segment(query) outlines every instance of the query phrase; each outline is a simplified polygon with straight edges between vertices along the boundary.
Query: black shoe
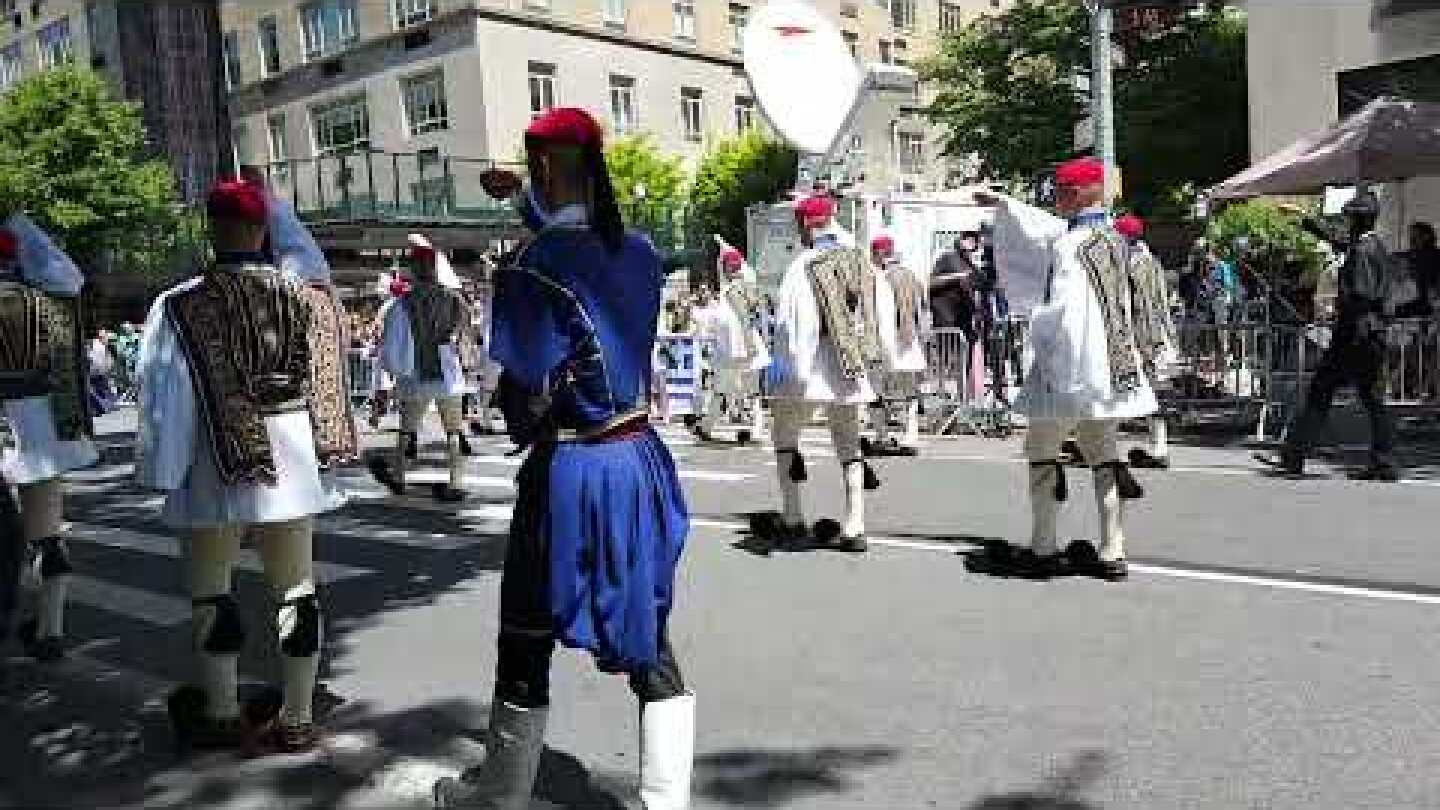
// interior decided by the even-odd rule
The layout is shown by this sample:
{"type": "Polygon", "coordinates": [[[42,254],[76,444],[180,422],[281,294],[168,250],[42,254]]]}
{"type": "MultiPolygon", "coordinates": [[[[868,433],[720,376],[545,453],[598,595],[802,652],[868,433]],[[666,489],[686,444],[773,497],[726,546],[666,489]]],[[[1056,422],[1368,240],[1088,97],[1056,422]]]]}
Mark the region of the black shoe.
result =
{"type": "Polygon", "coordinates": [[[868,541],[866,535],[862,534],[851,537],[841,537],[838,542],[837,548],[841,551],[849,553],[866,553],[868,550],[868,541]]]}
{"type": "Polygon", "coordinates": [[[370,472],[374,478],[388,489],[394,495],[403,497],[406,493],[406,485],[396,477],[389,463],[381,458],[371,458],[367,465],[370,472]]]}
{"type": "Polygon", "coordinates": [[[765,512],[752,515],[749,520],[751,536],[749,545],[754,550],[762,554],[768,554],[776,548],[786,551],[798,551],[808,549],[811,539],[809,530],[803,525],[792,526],[785,523],[782,516],[775,512],[765,512]]]}
{"type": "Polygon", "coordinates": [[[1401,481],[1398,469],[1393,464],[1379,463],[1374,463],[1362,469],[1350,473],[1348,477],[1352,480],[1392,483],[1401,481]]]}
{"type": "Polygon", "coordinates": [[[1161,456],[1154,456],[1144,449],[1136,447],[1132,448],[1128,456],[1129,462],[1132,467],[1146,469],[1167,469],[1171,466],[1168,454],[1161,456]]]}
{"type": "Polygon", "coordinates": [[[878,449],[874,442],[867,437],[862,436],[859,440],[859,445],[862,456],[868,458],[878,456],[878,449]]]}
{"type": "Polygon", "coordinates": [[[437,482],[431,485],[431,489],[432,495],[436,501],[443,503],[459,503],[465,500],[466,494],[463,490],[452,487],[447,483],[437,482]]]}
{"type": "Polygon", "coordinates": [[[1125,559],[1109,560],[1101,559],[1095,546],[1085,541],[1074,541],[1062,552],[1071,572],[1077,575],[1087,576],[1107,581],[1121,581],[1128,578],[1128,563],[1125,559]]]}
{"type": "Polygon", "coordinates": [[[1013,558],[1013,576],[1024,579],[1045,580],[1066,576],[1072,572],[1065,555],[1061,552],[1039,554],[1031,549],[1018,549],[1013,558]]]}
{"type": "Polygon", "coordinates": [[[1304,458],[1298,453],[1283,449],[1274,455],[1259,453],[1253,454],[1253,458],[1284,475],[1298,477],[1304,475],[1304,458]]]}
{"type": "Polygon", "coordinates": [[[407,460],[413,461],[418,459],[418,436],[414,434],[410,434],[406,440],[404,453],[407,460]]]}
{"type": "Polygon", "coordinates": [[[1063,442],[1059,455],[1061,462],[1070,465],[1083,465],[1086,463],[1077,441],[1073,439],[1068,439],[1063,442]]]}
{"type": "Polygon", "coordinates": [[[751,431],[747,430],[740,430],[737,434],[737,443],[743,446],[748,445],[752,442],[753,438],[751,431]]]}
{"type": "Polygon", "coordinates": [[[472,447],[468,439],[463,432],[457,432],[456,435],[458,439],[458,448],[461,455],[468,457],[473,455],[472,447]]]}
{"type": "Polygon", "coordinates": [[[65,657],[65,650],[63,638],[56,636],[42,638],[38,636],[38,622],[32,619],[25,622],[19,627],[18,636],[23,648],[24,654],[42,663],[49,663],[61,660],[65,657]]]}

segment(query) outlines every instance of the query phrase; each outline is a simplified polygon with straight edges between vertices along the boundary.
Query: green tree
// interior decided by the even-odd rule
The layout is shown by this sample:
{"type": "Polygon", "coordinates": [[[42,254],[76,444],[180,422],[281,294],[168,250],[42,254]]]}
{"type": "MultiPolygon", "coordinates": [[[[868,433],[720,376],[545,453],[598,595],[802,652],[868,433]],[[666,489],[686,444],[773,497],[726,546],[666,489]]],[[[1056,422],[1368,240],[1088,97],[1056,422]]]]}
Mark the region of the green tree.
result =
{"type": "Polygon", "coordinates": [[[61,67],[32,75],[12,87],[0,101],[0,210],[25,210],[89,272],[106,263],[118,269],[142,272],[164,271],[171,256],[192,229],[186,222],[175,199],[173,178],[167,164],[146,155],[144,128],[137,105],[114,99],[107,83],[97,74],[85,68],[61,67]]]}
{"type": "Polygon", "coordinates": [[[618,204],[626,211],[637,205],[674,207],[682,203],[686,176],[680,158],[664,155],[645,134],[617,139],[608,144],[605,151],[606,161],[618,204]],[[637,191],[642,185],[644,189],[644,200],[637,198],[637,191]]]}
{"type": "Polygon", "coordinates": [[[791,147],[769,139],[752,129],[734,138],[717,142],[702,158],[690,191],[690,213],[692,230],[708,239],[708,234],[718,234],[733,246],[748,252],[746,218],[746,209],[753,204],[773,202],[794,184],[799,156],[791,147]]]}
{"type": "MultiPolygon", "coordinates": [[[[978,18],[956,33],[945,37],[936,56],[921,65],[922,78],[936,86],[937,94],[925,114],[947,129],[946,153],[957,156],[979,154],[982,174],[1004,181],[1022,180],[1073,153],[1075,127],[1085,119],[1089,99],[1075,80],[1090,73],[1088,16],[1082,4],[1073,0],[1019,0],[1005,12],[978,18]]],[[[1197,187],[1215,183],[1246,165],[1248,155],[1244,17],[1238,12],[1211,8],[1180,16],[1161,31],[1125,40],[1126,59],[1115,75],[1117,150],[1124,176],[1125,194],[1132,207],[1145,214],[1185,205],[1197,187]]]]}
{"type": "Polygon", "coordinates": [[[1303,229],[1299,219],[1269,200],[1257,199],[1228,205],[1208,222],[1207,237],[1222,255],[1230,259],[1238,258],[1237,240],[1245,240],[1249,257],[1258,269],[1274,280],[1286,273],[1313,274],[1321,269],[1323,254],[1315,237],[1303,229]]]}

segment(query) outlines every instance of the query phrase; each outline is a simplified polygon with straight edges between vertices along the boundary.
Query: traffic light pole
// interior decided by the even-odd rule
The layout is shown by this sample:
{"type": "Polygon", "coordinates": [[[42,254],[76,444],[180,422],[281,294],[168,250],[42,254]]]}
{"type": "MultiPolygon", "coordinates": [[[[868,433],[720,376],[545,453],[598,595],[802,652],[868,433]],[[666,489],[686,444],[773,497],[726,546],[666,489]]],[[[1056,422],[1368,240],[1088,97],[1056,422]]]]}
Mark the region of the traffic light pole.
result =
{"type": "Polygon", "coordinates": [[[1094,153],[1105,164],[1104,194],[1108,205],[1116,195],[1117,166],[1114,121],[1113,88],[1113,65],[1111,47],[1113,32],[1113,12],[1107,1],[1088,0],[1086,4],[1091,14],[1091,42],[1092,68],[1090,85],[1091,95],[1091,118],[1094,128],[1094,153]]]}

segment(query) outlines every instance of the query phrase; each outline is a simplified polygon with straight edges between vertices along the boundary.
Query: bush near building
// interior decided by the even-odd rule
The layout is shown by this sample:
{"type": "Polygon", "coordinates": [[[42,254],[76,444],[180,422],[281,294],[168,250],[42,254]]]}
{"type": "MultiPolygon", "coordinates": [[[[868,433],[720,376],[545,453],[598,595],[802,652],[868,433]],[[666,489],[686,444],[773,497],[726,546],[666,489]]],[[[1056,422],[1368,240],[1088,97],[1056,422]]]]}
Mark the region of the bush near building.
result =
{"type": "Polygon", "coordinates": [[[757,130],[750,130],[734,138],[718,142],[702,158],[689,194],[692,229],[709,242],[708,255],[714,256],[716,249],[709,235],[717,234],[736,247],[749,254],[745,209],[752,205],[777,201],[794,184],[799,156],[791,147],[767,138],[757,130]]]}

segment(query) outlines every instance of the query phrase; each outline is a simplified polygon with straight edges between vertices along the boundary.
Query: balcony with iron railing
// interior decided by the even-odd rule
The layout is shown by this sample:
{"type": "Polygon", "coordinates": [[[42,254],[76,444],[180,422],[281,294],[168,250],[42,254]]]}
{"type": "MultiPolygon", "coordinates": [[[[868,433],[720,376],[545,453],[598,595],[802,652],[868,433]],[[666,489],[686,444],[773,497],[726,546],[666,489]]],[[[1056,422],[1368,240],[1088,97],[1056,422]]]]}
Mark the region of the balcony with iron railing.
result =
{"type": "MultiPolygon", "coordinates": [[[[259,165],[273,193],[290,201],[300,217],[312,225],[364,224],[421,227],[455,227],[510,232],[520,227],[520,217],[512,201],[516,188],[507,188],[500,175],[522,178],[527,168],[521,163],[440,155],[433,152],[402,153],[373,150],[358,150],[259,165]]],[[[694,232],[686,211],[667,204],[638,201],[621,211],[629,226],[650,236],[660,251],[673,262],[705,248],[705,235],[694,232]]]]}

